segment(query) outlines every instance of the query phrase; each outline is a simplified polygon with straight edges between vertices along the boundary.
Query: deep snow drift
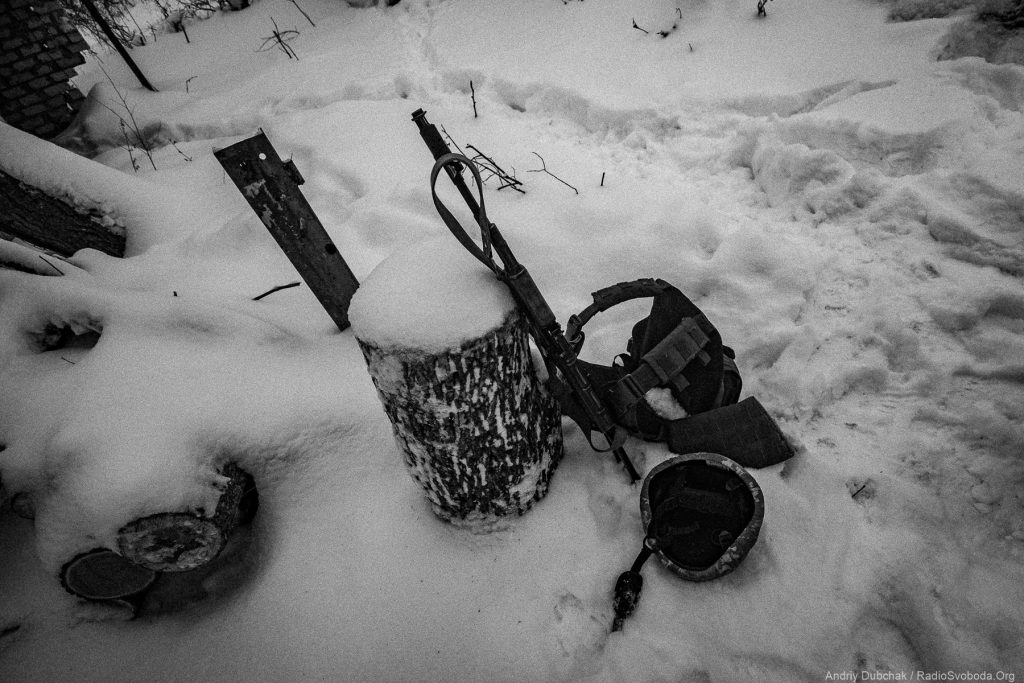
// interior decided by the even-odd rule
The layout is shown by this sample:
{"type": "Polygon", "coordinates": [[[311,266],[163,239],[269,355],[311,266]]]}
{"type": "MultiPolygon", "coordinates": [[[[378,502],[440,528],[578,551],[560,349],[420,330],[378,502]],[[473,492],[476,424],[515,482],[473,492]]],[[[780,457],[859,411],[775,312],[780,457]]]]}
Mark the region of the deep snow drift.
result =
{"type": "MultiPolygon", "coordinates": [[[[0,680],[456,680],[821,681],[830,672],[894,671],[1024,675],[1024,191],[1024,68],[969,59],[934,61],[953,18],[887,24],[885,6],[858,0],[777,0],[759,21],[754,2],[701,1],[405,0],[391,8],[354,9],[334,0],[300,0],[315,28],[287,0],[261,0],[249,9],[207,20],[132,52],[160,93],[142,91],[113,54],[91,64],[78,80],[91,98],[67,145],[94,152],[103,169],[0,124],[0,168],[104,212],[128,233],[127,259],[80,252],[57,278],[0,270],[0,474],[8,491],[34,492],[35,521],[0,512],[0,680]],[[488,189],[488,211],[563,320],[589,303],[589,293],[617,281],[660,276],[693,297],[736,350],[745,390],[762,400],[800,451],[786,464],[752,472],[766,494],[762,537],[737,572],[708,584],[686,583],[651,562],[640,607],[621,633],[609,635],[612,584],[640,549],[639,493],[608,455],[594,454],[571,422],[564,425],[566,455],[544,500],[500,531],[475,535],[439,522],[403,465],[351,331],[339,334],[305,285],[250,300],[297,275],[211,154],[261,128],[307,180],[302,190],[361,280],[395,250],[447,233],[432,206],[428,182],[431,159],[408,116],[420,106],[461,146],[474,145],[523,181],[526,194],[488,189]],[[262,502],[241,565],[207,579],[208,598],[177,612],[128,621],[116,609],[80,603],[62,590],[54,574],[70,555],[108,542],[118,526],[148,510],[210,505],[218,463],[236,461],[255,476],[262,502]],[[139,149],[124,149],[120,92],[152,145],[155,172],[139,149]],[[70,326],[94,343],[40,353],[47,325],[70,326]],[[291,43],[300,60],[257,49],[273,26],[299,30],[291,43]]],[[[587,359],[610,363],[645,310],[638,304],[610,310],[588,325],[587,359]]],[[[626,445],[643,472],[670,456],[659,443],[626,445]]]]}

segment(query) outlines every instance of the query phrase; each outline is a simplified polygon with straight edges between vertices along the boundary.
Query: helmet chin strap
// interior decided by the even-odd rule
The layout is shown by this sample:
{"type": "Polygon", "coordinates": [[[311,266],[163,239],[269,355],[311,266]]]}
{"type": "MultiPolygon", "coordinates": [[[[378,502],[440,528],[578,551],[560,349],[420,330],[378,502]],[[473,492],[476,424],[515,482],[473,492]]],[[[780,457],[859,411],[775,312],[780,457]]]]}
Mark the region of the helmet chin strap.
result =
{"type": "Polygon", "coordinates": [[[639,571],[657,548],[657,540],[649,534],[644,538],[644,545],[630,569],[620,575],[616,583],[613,601],[613,607],[615,614],[612,626],[612,632],[620,631],[626,618],[630,617],[635,610],[639,600],[643,585],[643,578],[639,571]]]}

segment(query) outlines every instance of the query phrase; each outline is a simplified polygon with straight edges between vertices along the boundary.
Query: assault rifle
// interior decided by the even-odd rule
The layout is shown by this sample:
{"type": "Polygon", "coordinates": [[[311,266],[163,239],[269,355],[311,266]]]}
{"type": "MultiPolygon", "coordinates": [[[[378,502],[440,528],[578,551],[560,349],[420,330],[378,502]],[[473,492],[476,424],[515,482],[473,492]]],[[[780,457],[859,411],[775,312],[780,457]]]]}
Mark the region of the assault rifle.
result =
{"type": "Polygon", "coordinates": [[[626,435],[614,422],[584,369],[578,364],[576,350],[566,338],[552,311],[526,268],[518,262],[499,230],[488,218],[484,206],[482,178],[474,163],[464,155],[452,153],[435,125],[427,122],[424,109],[418,109],[411,116],[435,160],[430,179],[434,204],[446,226],[466,249],[493,272],[509,289],[516,303],[528,322],[531,334],[549,370],[556,393],[561,389],[563,394],[570,393],[582,418],[577,420],[595,450],[602,450],[593,444],[591,432],[598,431],[604,436],[617,460],[622,463],[634,483],[640,478],[622,445],[626,435]],[[435,186],[440,170],[445,171],[471,211],[480,231],[482,245],[478,245],[439,198],[435,186]],[[462,174],[463,169],[468,169],[473,175],[479,194],[478,202],[462,174]],[[493,259],[495,254],[501,265],[493,259]]]}

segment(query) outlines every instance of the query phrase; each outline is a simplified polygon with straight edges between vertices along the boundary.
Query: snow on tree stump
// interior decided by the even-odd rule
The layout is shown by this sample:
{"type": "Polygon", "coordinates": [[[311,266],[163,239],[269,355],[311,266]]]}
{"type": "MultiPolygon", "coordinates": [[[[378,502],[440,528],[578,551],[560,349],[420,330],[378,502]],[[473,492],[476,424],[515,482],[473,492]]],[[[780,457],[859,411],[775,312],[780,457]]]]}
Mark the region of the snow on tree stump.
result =
{"type": "Polygon", "coordinates": [[[425,491],[436,515],[459,525],[483,528],[509,515],[521,515],[546,494],[550,478],[562,455],[560,408],[536,374],[525,323],[504,285],[450,238],[422,242],[393,255],[377,267],[353,298],[350,314],[355,334],[408,470],[425,491]]]}

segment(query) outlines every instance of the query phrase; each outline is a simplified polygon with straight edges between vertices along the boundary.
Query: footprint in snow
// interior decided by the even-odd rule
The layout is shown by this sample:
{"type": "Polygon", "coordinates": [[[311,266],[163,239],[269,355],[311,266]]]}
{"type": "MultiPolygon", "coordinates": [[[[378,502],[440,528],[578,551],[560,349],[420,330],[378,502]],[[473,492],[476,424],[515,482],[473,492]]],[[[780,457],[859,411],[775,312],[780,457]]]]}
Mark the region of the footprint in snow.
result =
{"type": "Polygon", "coordinates": [[[863,616],[854,627],[851,634],[851,641],[854,646],[854,666],[856,671],[914,671],[921,670],[923,666],[902,626],[894,621],[875,614],[868,613],[863,616]]]}
{"type": "Polygon", "coordinates": [[[571,592],[560,595],[554,606],[554,628],[557,642],[564,656],[577,659],[586,657],[603,648],[609,633],[608,620],[605,616],[591,609],[578,596],[571,592]]]}

